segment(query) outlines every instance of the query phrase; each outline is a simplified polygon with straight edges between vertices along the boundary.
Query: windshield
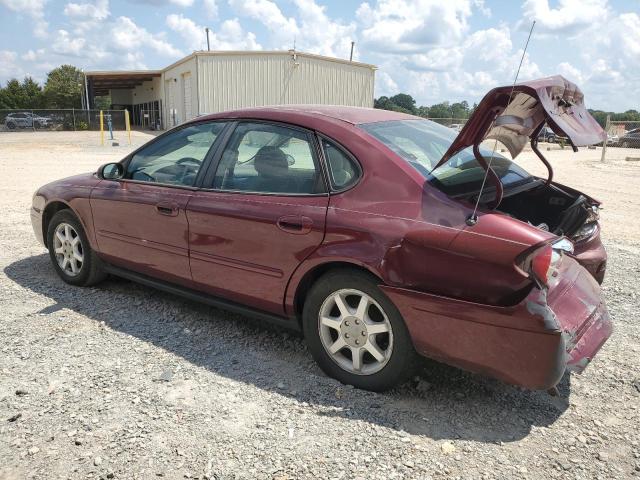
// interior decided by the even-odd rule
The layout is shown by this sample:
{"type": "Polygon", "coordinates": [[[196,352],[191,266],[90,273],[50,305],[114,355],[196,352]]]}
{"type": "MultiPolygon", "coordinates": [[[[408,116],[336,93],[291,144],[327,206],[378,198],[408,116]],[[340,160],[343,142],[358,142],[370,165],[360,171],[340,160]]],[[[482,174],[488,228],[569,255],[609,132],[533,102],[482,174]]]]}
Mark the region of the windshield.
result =
{"type": "MultiPolygon", "coordinates": [[[[405,160],[423,175],[425,179],[448,195],[468,194],[480,190],[485,172],[475,158],[471,147],[465,149],[454,156],[445,164],[432,171],[459,133],[454,130],[431,121],[417,119],[411,120],[387,121],[360,125],[361,128],[383,143],[405,160]]],[[[501,180],[505,188],[533,180],[529,173],[500,154],[494,152],[491,166],[501,180]]],[[[480,147],[481,154],[489,161],[492,155],[492,150],[480,147]]]]}

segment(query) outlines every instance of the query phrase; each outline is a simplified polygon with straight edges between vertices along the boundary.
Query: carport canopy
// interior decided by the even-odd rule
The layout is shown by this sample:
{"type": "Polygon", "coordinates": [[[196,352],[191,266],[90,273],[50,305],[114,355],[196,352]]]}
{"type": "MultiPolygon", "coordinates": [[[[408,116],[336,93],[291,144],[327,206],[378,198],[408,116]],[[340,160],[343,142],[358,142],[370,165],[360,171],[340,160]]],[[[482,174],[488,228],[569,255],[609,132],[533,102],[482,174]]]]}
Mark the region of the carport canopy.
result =
{"type": "Polygon", "coordinates": [[[146,81],[150,81],[155,77],[161,77],[161,70],[149,70],[145,71],[104,71],[86,72],[86,77],[89,91],[91,97],[108,95],[112,89],[132,89],[146,81]]]}

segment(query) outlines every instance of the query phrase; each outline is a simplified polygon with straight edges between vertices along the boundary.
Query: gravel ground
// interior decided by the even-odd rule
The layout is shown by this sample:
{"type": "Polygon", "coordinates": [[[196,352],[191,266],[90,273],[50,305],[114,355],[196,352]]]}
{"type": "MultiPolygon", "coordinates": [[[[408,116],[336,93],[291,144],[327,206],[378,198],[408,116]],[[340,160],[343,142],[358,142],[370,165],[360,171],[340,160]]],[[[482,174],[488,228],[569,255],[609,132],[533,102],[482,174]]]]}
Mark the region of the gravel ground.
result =
{"type": "MultiPolygon", "coordinates": [[[[28,212],[32,193],[42,183],[122,157],[130,147],[97,147],[95,134],[33,133],[0,134],[0,308],[0,479],[105,478],[137,479],[168,478],[250,479],[353,478],[505,478],[640,478],[640,331],[637,320],[640,265],[639,225],[633,221],[640,206],[640,166],[618,161],[601,165],[598,151],[581,151],[573,161],[557,160],[567,152],[549,152],[560,180],[594,194],[606,203],[603,220],[610,261],[604,290],[617,331],[583,375],[563,378],[560,397],[524,390],[428,361],[414,381],[391,393],[379,394],[354,390],[322,375],[298,336],[245,318],[183,300],[122,280],[109,280],[97,288],[81,289],[66,285],[56,277],[45,252],[32,235],[28,212]]],[[[134,145],[147,140],[146,134],[134,134],[134,145]]],[[[531,159],[525,153],[523,162],[528,168],[531,159]]]]}

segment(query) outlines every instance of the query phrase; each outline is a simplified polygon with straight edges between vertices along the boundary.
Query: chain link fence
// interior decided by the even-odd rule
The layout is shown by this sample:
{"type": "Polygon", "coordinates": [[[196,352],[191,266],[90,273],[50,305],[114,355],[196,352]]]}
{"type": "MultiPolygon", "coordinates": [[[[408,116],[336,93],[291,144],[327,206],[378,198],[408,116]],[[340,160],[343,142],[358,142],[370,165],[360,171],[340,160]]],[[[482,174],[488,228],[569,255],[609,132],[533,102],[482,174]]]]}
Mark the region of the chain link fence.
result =
{"type": "MultiPolygon", "coordinates": [[[[100,131],[100,110],[61,109],[55,110],[22,110],[0,110],[0,132],[5,131],[13,132],[18,131],[80,131],[87,130],[100,131]]],[[[104,130],[108,131],[108,121],[111,120],[113,131],[126,131],[125,116],[125,110],[103,110],[104,130]]]]}
{"type": "Polygon", "coordinates": [[[607,135],[607,141],[602,154],[602,161],[618,159],[633,161],[640,161],[640,121],[611,121],[608,117],[605,128],[607,135]]]}

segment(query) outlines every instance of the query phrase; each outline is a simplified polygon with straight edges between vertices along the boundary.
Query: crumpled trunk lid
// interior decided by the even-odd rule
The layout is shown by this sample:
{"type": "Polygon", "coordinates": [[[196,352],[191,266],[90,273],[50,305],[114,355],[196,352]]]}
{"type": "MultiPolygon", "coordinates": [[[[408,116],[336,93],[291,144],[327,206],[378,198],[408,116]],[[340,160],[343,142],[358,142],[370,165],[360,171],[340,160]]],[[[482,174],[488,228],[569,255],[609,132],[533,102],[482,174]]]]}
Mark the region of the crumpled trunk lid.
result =
{"type": "Polygon", "coordinates": [[[574,147],[596,144],[606,140],[606,133],[589,113],[584,104],[584,95],[576,85],[561,76],[551,76],[543,78],[519,83],[514,86],[504,86],[496,88],[487,93],[435,168],[442,165],[458,152],[483,140],[494,139],[504,144],[514,159],[521,152],[532,136],[546,122],[557,135],[566,136],[574,147]]]}

